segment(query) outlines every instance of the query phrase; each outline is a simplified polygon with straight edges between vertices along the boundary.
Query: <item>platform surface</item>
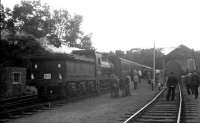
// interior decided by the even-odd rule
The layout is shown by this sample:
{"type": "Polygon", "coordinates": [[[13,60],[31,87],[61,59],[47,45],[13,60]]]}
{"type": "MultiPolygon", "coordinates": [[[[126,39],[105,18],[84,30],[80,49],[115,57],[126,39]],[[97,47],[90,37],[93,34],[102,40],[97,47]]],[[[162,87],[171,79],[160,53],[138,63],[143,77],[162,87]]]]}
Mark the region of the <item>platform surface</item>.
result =
{"type": "Polygon", "coordinates": [[[14,120],[9,121],[9,123],[115,123],[120,122],[120,118],[121,120],[124,115],[130,111],[135,112],[146,103],[151,99],[152,99],[155,94],[158,93],[158,88],[153,91],[151,90],[151,86],[144,81],[138,85],[138,89],[137,90],[131,89],[132,96],[131,94],[131,96],[115,98],[111,98],[109,94],[105,94],[100,96],[82,100],[72,103],[67,104],[63,106],[57,107],[57,108],[53,110],[49,110],[41,112],[38,112],[32,115],[24,116],[21,118],[14,120]]]}

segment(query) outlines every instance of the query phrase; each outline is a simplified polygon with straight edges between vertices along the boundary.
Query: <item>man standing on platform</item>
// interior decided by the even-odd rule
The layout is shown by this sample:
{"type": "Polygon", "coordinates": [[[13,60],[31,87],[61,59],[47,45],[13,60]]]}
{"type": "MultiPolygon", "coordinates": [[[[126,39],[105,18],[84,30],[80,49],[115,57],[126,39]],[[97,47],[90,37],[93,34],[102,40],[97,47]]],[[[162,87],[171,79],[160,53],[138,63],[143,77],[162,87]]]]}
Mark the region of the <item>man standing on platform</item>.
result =
{"type": "Polygon", "coordinates": [[[168,102],[171,97],[171,101],[173,101],[175,97],[175,90],[177,83],[178,85],[178,80],[176,76],[175,76],[173,72],[171,72],[169,78],[168,76],[167,85],[168,90],[167,97],[166,96],[168,102]]]}
{"type": "Polygon", "coordinates": [[[130,88],[131,79],[129,75],[127,75],[125,79],[125,96],[130,96],[131,95],[130,88]]]}
{"type": "Polygon", "coordinates": [[[148,84],[151,84],[152,79],[152,75],[150,71],[147,71],[147,78],[148,84]]]}
{"type": "Polygon", "coordinates": [[[133,78],[134,88],[136,90],[138,85],[139,79],[139,77],[137,71],[135,71],[134,74],[133,78]]]}
{"type": "Polygon", "coordinates": [[[200,84],[200,80],[198,75],[197,72],[194,72],[192,75],[191,79],[192,93],[193,94],[195,95],[195,99],[199,98],[198,97],[198,88],[200,84]]]}
{"type": "Polygon", "coordinates": [[[125,79],[122,75],[120,78],[119,85],[120,92],[122,97],[126,96],[125,95],[125,79]]]}
{"type": "Polygon", "coordinates": [[[184,82],[187,90],[188,95],[190,95],[192,90],[191,85],[191,77],[192,73],[188,73],[184,78],[184,82]]]}
{"type": "Polygon", "coordinates": [[[140,69],[138,72],[139,80],[140,84],[141,83],[142,75],[142,71],[140,69]]]}
{"type": "Polygon", "coordinates": [[[114,74],[111,75],[111,81],[110,79],[111,83],[111,97],[118,97],[119,95],[119,81],[118,77],[114,74]]]}

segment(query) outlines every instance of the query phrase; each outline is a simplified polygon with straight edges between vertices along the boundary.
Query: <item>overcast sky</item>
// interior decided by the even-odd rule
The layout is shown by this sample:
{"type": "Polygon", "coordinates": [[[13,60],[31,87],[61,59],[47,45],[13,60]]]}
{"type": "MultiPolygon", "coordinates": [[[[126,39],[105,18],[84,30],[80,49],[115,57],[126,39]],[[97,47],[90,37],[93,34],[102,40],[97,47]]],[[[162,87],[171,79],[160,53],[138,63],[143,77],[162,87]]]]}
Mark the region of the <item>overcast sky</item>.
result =
{"type": "MultiPolygon", "coordinates": [[[[200,0],[40,0],[44,3],[45,2],[49,4],[52,9],[66,8],[71,14],[79,14],[83,16],[82,30],[86,33],[93,33],[92,38],[92,42],[95,47],[99,51],[107,51],[119,49],[124,50],[128,50],[132,48],[148,48],[153,47],[153,42],[156,41],[156,47],[175,47],[181,44],[184,44],[191,48],[198,50],[200,50],[200,0]]],[[[19,3],[21,0],[2,0],[3,5],[12,8],[14,4],[19,3]]]]}

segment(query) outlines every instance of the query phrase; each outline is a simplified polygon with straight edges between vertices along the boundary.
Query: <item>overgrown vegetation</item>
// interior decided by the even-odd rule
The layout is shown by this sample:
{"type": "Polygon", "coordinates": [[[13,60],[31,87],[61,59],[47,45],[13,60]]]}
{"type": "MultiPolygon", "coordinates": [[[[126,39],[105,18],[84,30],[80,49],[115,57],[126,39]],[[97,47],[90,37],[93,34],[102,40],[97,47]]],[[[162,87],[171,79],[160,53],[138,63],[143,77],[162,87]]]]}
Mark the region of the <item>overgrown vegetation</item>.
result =
{"type": "Polygon", "coordinates": [[[0,4],[0,16],[1,14],[0,21],[1,34],[0,49],[0,57],[1,55],[0,64],[1,66],[10,65],[21,65],[21,61],[25,59],[29,56],[37,54],[45,54],[47,53],[41,45],[48,44],[56,46],[54,47],[59,47],[62,45],[66,45],[70,47],[75,47],[83,49],[93,49],[91,39],[91,34],[85,34],[80,28],[82,21],[82,16],[78,15],[73,16],[65,9],[55,10],[52,12],[50,12],[50,6],[46,4],[41,4],[40,0],[36,1],[29,1],[25,0],[20,3],[15,5],[13,9],[3,7],[3,4],[0,4]],[[48,40],[42,40],[46,38],[48,40]]]}

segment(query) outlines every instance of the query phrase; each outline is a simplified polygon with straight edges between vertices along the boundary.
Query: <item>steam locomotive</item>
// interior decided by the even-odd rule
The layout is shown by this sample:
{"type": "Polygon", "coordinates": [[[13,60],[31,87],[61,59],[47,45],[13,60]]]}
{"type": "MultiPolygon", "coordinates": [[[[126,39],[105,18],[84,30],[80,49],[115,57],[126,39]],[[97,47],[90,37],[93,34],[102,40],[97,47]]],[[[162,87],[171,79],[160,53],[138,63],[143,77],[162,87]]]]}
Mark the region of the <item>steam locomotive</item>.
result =
{"type": "Polygon", "coordinates": [[[30,73],[31,79],[29,83],[37,87],[39,96],[43,98],[53,99],[58,98],[70,98],[80,96],[95,94],[107,92],[109,91],[110,87],[111,74],[117,74],[120,78],[128,74],[135,69],[140,70],[144,69],[151,70],[151,68],[147,66],[139,64],[135,62],[115,56],[110,57],[108,54],[101,53],[91,50],[77,50],[72,52],[72,54],[54,54],[43,56],[35,56],[31,58],[31,63],[30,73]]]}

